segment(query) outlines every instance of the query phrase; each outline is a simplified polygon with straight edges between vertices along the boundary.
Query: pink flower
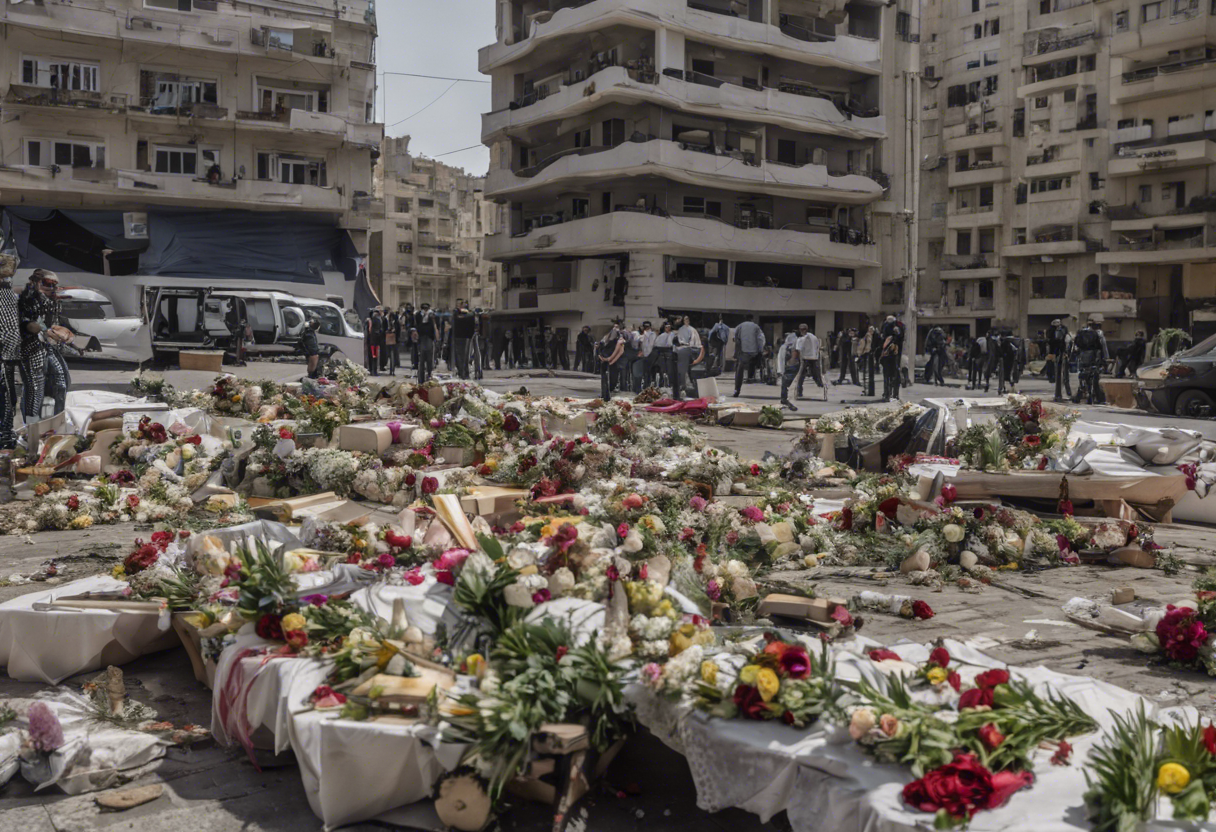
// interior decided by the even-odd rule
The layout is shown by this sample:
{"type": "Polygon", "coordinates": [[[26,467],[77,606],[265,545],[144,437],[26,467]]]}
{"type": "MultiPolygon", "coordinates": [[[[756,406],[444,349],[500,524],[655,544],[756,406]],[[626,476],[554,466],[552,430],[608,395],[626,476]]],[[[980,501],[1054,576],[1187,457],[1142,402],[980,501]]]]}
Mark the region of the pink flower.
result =
{"type": "Polygon", "coordinates": [[[682,529],[679,538],[680,541],[688,541],[693,539],[696,535],[696,530],[690,527],[686,527],[682,529]]]}
{"type": "Polygon", "coordinates": [[[656,684],[662,676],[663,671],[661,666],[657,663],[651,662],[643,666],[641,673],[644,679],[651,684],[656,684]]]}
{"type": "Polygon", "coordinates": [[[638,580],[643,581],[648,579],[648,563],[643,563],[638,566],[637,572],[637,576],[638,580]]]}
{"type": "Polygon", "coordinates": [[[396,560],[392,554],[384,553],[377,558],[378,565],[386,569],[395,566],[396,560]]]}
{"type": "Polygon", "coordinates": [[[420,585],[425,581],[425,577],[423,576],[418,568],[414,568],[405,572],[403,576],[407,583],[414,586],[420,585]]]}
{"type": "Polygon", "coordinates": [[[623,522],[618,525],[617,530],[616,530],[619,538],[623,541],[627,536],[630,530],[629,524],[623,522]]]}
{"type": "Polygon", "coordinates": [[[707,584],[706,589],[707,596],[713,601],[718,601],[721,596],[721,589],[716,579],[710,579],[707,584]]]}
{"type": "Polygon", "coordinates": [[[606,570],[606,577],[610,582],[614,582],[620,580],[620,575],[619,571],[615,565],[609,565],[606,570]]]}
{"type": "Polygon", "coordinates": [[[746,519],[752,522],[762,522],[764,519],[764,513],[758,506],[747,506],[741,509],[742,516],[746,519]]]}
{"type": "Polygon", "coordinates": [[[849,627],[853,625],[854,619],[844,606],[837,606],[830,616],[833,620],[841,624],[842,627],[849,627]]]}
{"type": "Polygon", "coordinates": [[[27,715],[31,742],[36,750],[43,753],[51,753],[63,745],[65,741],[61,724],[57,716],[51,708],[44,702],[35,702],[29,707],[27,715]]]}
{"type": "Polygon", "coordinates": [[[703,511],[707,505],[707,501],[699,495],[694,495],[690,500],[689,504],[692,509],[696,511],[703,511]]]}
{"type": "Polygon", "coordinates": [[[624,498],[622,505],[626,510],[630,510],[640,508],[644,505],[644,499],[640,494],[632,493],[624,498]]]}
{"type": "Polygon", "coordinates": [[[1195,610],[1183,607],[1168,605],[1165,617],[1157,624],[1156,633],[1162,650],[1170,660],[1185,663],[1194,662],[1198,657],[1199,651],[1207,641],[1208,635],[1203,623],[1195,610]]]}
{"type": "Polygon", "coordinates": [[[551,600],[551,593],[547,588],[543,588],[533,593],[532,598],[533,603],[538,605],[551,600]]]}
{"type": "Polygon", "coordinates": [[[429,495],[435,493],[438,488],[438,482],[437,478],[431,477],[424,477],[421,486],[421,493],[424,495],[429,495]]]}
{"type": "Polygon", "coordinates": [[[734,545],[739,541],[739,536],[736,531],[732,530],[726,534],[725,539],[728,545],[734,545]]]}

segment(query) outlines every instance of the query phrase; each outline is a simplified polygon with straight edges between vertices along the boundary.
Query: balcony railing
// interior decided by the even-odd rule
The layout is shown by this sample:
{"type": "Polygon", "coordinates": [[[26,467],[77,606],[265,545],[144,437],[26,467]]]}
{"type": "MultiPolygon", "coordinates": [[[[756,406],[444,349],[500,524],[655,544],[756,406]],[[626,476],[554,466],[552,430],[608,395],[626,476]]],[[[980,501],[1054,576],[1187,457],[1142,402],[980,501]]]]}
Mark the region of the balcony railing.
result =
{"type": "Polygon", "coordinates": [[[779,18],[779,27],[782,32],[790,37],[807,42],[832,42],[836,40],[836,29],[835,25],[816,19],[808,21],[801,18],[793,18],[782,13],[779,18]]]}
{"type": "Polygon", "coordinates": [[[1122,83],[1127,84],[1141,82],[1155,77],[1159,74],[1170,74],[1198,67],[1208,63],[1216,62],[1216,54],[1209,54],[1205,56],[1179,61],[1175,61],[1154,66],[1141,68],[1130,72],[1122,73],[1122,83]]]}
{"type": "Polygon", "coordinates": [[[949,256],[944,259],[941,267],[941,271],[973,270],[992,268],[996,268],[996,259],[994,254],[991,264],[988,255],[969,255],[949,256]]]}
{"type": "Polygon", "coordinates": [[[1186,238],[1174,239],[1130,238],[1125,235],[1119,234],[1116,243],[1115,251],[1144,251],[1149,252],[1187,250],[1204,247],[1205,236],[1202,229],[1199,232],[1186,238]]]}
{"type": "Polygon", "coordinates": [[[1024,51],[1025,55],[1045,54],[1079,46],[1096,39],[1096,32],[1091,32],[1060,39],[1048,39],[1041,36],[1033,45],[1028,44],[1024,51]]]}

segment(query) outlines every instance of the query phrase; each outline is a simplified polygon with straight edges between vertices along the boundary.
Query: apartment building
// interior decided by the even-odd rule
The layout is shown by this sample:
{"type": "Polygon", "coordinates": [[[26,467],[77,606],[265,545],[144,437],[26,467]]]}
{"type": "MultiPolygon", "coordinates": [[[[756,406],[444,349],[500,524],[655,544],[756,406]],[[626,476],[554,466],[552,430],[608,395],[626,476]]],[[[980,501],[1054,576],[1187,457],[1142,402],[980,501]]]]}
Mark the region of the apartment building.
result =
{"type": "Polygon", "coordinates": [[[1109,288],[1118,287],[1135,298],[1139,319],[1151,330],[1175,326],[1194,330],[1199,338],[1216,330],[1216,234],[1211,213],[1216,211],[1216,62],[1216,4],[1206,0],[1167,0],[1148,2],[1109,0],[1100,4],[1103,29],[1108,34],[1111,70],[1109,87],[1110,137],[1106,209],[1110,219],[1111,246],[1097,257],[1104,270],[1099,290],[1104,299],[1109,288]]]}
{"type": "Polygon", "coordinates": [[[384,131],[373,119],[376,23],[373,0],[103,0],[4,0],[0,10],[0,196],[5,225],[17,238],[25,267],[47,265],[112,295],[121,312],[139,308],[130,275],[240,282],[244,286],[279,288],[352,302],[365,265],[368,225],[377,208],[372,196],[372,159],[384,131]]]}
{"type": "Polygon", "coordinates": [[[926,0],[921,47],[925,81],[921,208],[921,330],[936,322],[958,337],[973,337],[1001,325],[1033,337],[1055,318],[1070,318],[1073,328],[1092,313],[1103,312],[1112,338],[1129,338],[1138,322],[1133,286],[1101,265],[1109,229],[1107,213],[1107,137],[1109,60],[1097,5],[1086,0],[926,0]]]}
{"type": "Polygon", "coordinates": [[[600,329],[619,316],[631,324],[686,313],[703,326],[720,314],[733,324],[752,311],[772,337],[803,321],[820,334],[865,323],[882,308],[901,309],[916,212],[906,174],[915,168],[918,106],[916,5],[902,0],[496,0],[497,42],[480,50],[480,69],[492,78],[492,111],[483,116],[483,141],[492,151],[485,193],[507,211],[503,230],[487,239],[486,254],[503,267],[502,317],[534,320],[573,333],[586,324],[600,329]]]}
{"type": "Polygon", "coordinates": [[[385,205],[381,246],[383,272],[381,298],[388,305],[429,303],[435,309],[452,309],[459,298],[466,301],[474,308],[495,309],[499,299],[499,265],[484,258],[484,238],[497,228],[498,207],[484,198],[484,179],[432,159],[409,154],[410,136],[385,138],[376,171],[377,184],[385,205]]]}

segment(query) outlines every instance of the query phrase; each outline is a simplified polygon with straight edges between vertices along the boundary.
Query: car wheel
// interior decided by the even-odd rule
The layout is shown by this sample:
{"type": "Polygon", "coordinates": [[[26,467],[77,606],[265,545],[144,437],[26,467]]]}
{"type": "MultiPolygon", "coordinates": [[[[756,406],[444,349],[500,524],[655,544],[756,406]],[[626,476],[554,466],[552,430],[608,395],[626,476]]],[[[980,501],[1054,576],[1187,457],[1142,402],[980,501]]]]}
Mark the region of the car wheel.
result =
{"type": "Polygon", "coordinates": [[[1175,401],[1174,414],[1179,417],[1190,418],[1198,416],[1207,416],[1212,414],[1213,400],[1206,392],[1201,390],[1191,389],[1182,392],[1175,401]]]}

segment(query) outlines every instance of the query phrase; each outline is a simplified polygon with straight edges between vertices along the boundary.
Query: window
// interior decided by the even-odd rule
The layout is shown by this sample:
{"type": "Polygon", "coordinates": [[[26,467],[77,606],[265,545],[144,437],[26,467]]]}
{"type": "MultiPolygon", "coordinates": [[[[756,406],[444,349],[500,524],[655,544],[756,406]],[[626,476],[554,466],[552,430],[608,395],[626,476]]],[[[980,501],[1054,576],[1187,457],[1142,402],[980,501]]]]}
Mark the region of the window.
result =
{"type": "Polygon", "coordinates": [[[1186,14],[1189,12],[1194,12],[1198,10],[1198,0],[1173,0],[1172,9],[1172,15],[1179,15],[1186,14]]]}
{"type": "Polygon", "coordinates": [[[989,50],[984,53],[983,60],[984,66],[992,66],[999,63],[999,50],[989,50]]]}
{"type": "Polygon", "coordinates": [[[948,88],[947,100],[949,108],[965,106],[967,102],[966,97],[966,85],[956,85],[948,88]]]}
{"type": "Polygon", "coordinates": [[[1047,14],[1051,12],[1051,4],[1052,0],[1040,0],[1039,11],[1040,14],[1047,14]]]}
{"type": "Polygon", "coordinates": [[[412,253],[412,242],[398,242],[397,247],[398,253],[407,254],[412,253]]]}
{"type": "Polygon", "coordinates": [[[977,23],[972,27],[973,33],[973,39],[979,39],[983,37],[983,25],[977,23]]]}
{"type": "Polygon", "coordinates": [[[956,154],[956,164],[955,168],[956,172],[966,171],[970,169],[969,159],[969,155],[966,151],[956,154]]]}
{"type": "Polygon", "coordinates": [[[961,189],[956,192],[956,207],[961,210],[969,208],[973,202],[974,192],[969,189],[961,189]]]}
{"type": "Polygon", "coordinates": [[[982,62],[978,59],[967,61],[966,66],[966,70],[976,69],[980,67],[982,62]]]}
{"type": "Polygon", "coordinates": [[[194,0],[144,0],[144,6],[147,8],[153,8],[173,11],[186,12],[190,12],[195,11],[196,7],[201,8],[203,4],[194,3],[194,0]]]}
{"type": "Polygon", "coordinates": [[[1027,229],[1024,227],[1015,227],[1013,230],[1013,243],[1016,245],[1024,245],[1027,241],[1027,229]]]}
{"type": "Polygon", "coordinates": [[[984,185],[979,188],[979,203],[980,207],[990,207],[993,205],[994,197],[994,187],[991,185],[984,185]]]}
{"type": "Polygon", "coordinates": [[[683,213],[688,214],[698,214],[717,217],[721,217],[721,202],[715,201],[707,201],[703,197],[691,196],[685,196],[683,199],[683,213]]]}
{"type": "Polygon", "coordinates": [[[1058,191],[1071,188],[1071,176],[1065,176],[1063,177],[1055,177],[1031,180],[1030,185],[1030,194],[1058,191]]]}
{"type": "Polygon", "coordinates": [[[1155,2],[1147,3],[1141,6],[1141,20],[1146,23],[1160,19],[1162,15],[1162,10],[1163,4],[1162,0],[1155,2]]]}
{"type": "Polygon", "coordinates": [[[998,18],[985,21],[984,28],[985,36],[994,36],[1000,34],[1000,22],[998,18]]]}
{"type": "Polygon", "coordinates": [[[591,128],[587,128],[583,130],[576,132],[574,136],[575,146],[577,148],[591,147],[591,128]]]}
{"type": "Polygon", "coordinates": [[[991,228],[979,229],[979,249],[980,253],[991,253],[995,251],[996,233],[996,229],[991,228]]]}
{"type": "Polygon", "coordinates": [[[105,168],[105,152],[103,143],[77,140],[33,139],[26,138],[25,141],[26,165],[49,167],[53,165],[63,168],[68,167],[75,168],[82,167],[105,168]]]}
{"type": "Polygon", "coordinates": [[[329,112],[329,92],[324,89],[294,89],[258,84],[257,91],[260,112],[281,114],[293,109],[298,109],[311,112],[329,112]]]}
{"type": "Polygon", "coordinates": [[[971,0],[970,5],[970,9],[972,13],[980,11],[980,0],[971,0]]]}
{"type": "Polygon", "coordinates": [[[585,198],[572,198],[572,216],[576,219],[589,217],[589,199],[585,198]]]}
{"type": "Polygon", "coordinates": [[[1034,98],[1033,105],[1035,109],[1046,109],[1049,105],[1049,96],[1039,96],[1034,98]]]}
{"type": "Polygon", "coordinates": [[[1152,185],[1141,185],[1139,188],[1139,204],[1148,203],[1152,201],[1152,185]]]}
{"type": "Polygon", "coordinates": [[[961,255],[971,255],[971,234],[970,230],[961,230],[956,233],[956,254],[961,255]]]}
{"type": "Polygon", "coordinates": [[[924,74],[925,77],[931,79],[936,77],[934,65],[929,65],[925,67],[924,74]]]}
{"type": "Polygon", "coordinates": [[[1116,32],[1126,31],[1129,27],[1129,15],[1128,11],[1124,10],[1116,13],[1114,17],[1114,27],[1116,32]]]}
{"type": "Polygon", "coordinates": [[[1072,103],[1076,101],[1077,93],[1075,88],[1065,89],[1063,96],[1064,103],[1072,103]]]}
{"type": "Polygon", "coordinates": [[[258,180],[274,181],[286,184],[326,187],[326,164],[323,160],[266,151],[257,152],[257,176],[258,180]]]}
{"type": "Polygon", "coordinates": [[[76,61],[30,57],[22,59],[22,84],[32,86],[65,90],[99,92],[99,65],[76,61]]]}
{"type": "Polygon", "coordinates": [[[984,95],[992,95],[996,93],[998,89],[999,78],[996,74],[992,76],[989,76],[984,79],[983,92],[984,95]]]}
{"type": "Polygon", "coordinates": [[[153,172],[164,174],[175,174],[197,176],[204,176],[211,167],[219,164],[219,148],[200,148],[192,146],[170,146],[156,145],[153,151],[153,172]]]}
{"type": "Polygon", "coordinates": [[[218,105],[218,81],[210,79],[192,78],[171,73],[143,71],[141,75],[141,96],[146,106],[150,106],[154,112],[162,108],[171,109],[198,103],[218,105]]]}
{"type": "Polygon", "coordinates": [[[898,11],[896,18],[896,35],[904,39],[910,38],[911,33],[911,16],[909,12],[902,11],[898,11]]]}

